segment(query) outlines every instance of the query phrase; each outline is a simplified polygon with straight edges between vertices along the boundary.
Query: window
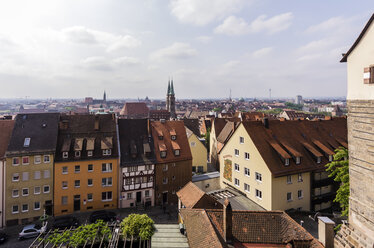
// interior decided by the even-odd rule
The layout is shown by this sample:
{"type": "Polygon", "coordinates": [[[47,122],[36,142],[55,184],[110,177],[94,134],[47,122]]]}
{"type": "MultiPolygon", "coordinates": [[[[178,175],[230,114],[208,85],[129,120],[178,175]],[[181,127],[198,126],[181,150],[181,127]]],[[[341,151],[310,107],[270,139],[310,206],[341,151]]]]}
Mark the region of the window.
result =
{"type": "Polygon", "coordinates": [[[75,157],[80,157],[81,155],[81,151],[75,151],[75,157]]]}
{"type": "Polygon", "coordinates": [[[239,186],[238,187],[240,186],[240,182],[239,179],[235,178],[235,186],[239,186]]]}
{"type": "Polygon", "coordinates": [[[132,183],[132,179],[131,178],[127,178],[126,180],[125,178],[125,185],[131,185],[132,183]]]}
{"type": "Polygon", "coordinates": [[[34,202],[34,210],[40,210],[40,202],[34,202]]]}
{"type": "Polygon", "coordinates": [[[88,172],[92,172],[93,170],[93,164],[88,164],[88,172]]]}
{"type": "Polygon", "coordinates": [[[68,203],[68,196],[62,196],[61,200],[61,204],[63,205],[67,205],[68,203]]]}
{"type": "Polygon", "coordinates": [[[14,214],[19,213],[19,209],[18,205],[13,205],[12,208],[12,213],[14,214]]]}
{"type": "Polygon", "coordinates": [[[39,171],[34,171],[34,179],[36,180],[41,178],[41,172],[39,171]]]}
{"type": "Polygon", "coordinates": [[[298,182],[303,182],[302,173],[299,173],[298,176],[298,182]]]}
{"type": "Polygon", "coordinates": [[[16,157],[12,159],[12,165],[17,166],[15,165],[19,165],[20,161],[21,160],[17,157],[16,157]]]}
{"type": "Polygon", "coordinates": [[[256,190],[256,197],[260,199],[262,199],[262,191],[261,191],[257,189],[256,190]]]}
{"type": "Polygon", "coordinates": [[[240,150],[236,149],[233,151],[235,152],[235,156],[239,156],[239,151],[240,150]]]}
{"type": "Polygon", "coordinates": [[[112,155],[111,154],[111,149],[104,149],[103,151],[103,155],[106,156],[112,155]]]}
{"type": "Polygon", "coordinates": [[[332,162],[333,160],[333,155],[329,155],[329,162],[332,162]]]}
{"type": "Polygon", "coordinates": [[[40,164],[41,162],[41,156],[34,156],[34,164],[40,164]]]}
{"type": "Polygon", "coordinates": [[[287,184],[292,184],[292,177],[293,176],[289,175],[287,177],[287,184]]]}
{"type": "Polygon", "coordinates": [[[43,188],[43,193],[49,193],[50,191],[50,186],[48,185],[44,185],[43,188]]]}
{"type": "Polygon", "coordinates": [[[22,196],[28,196],[29,194],[29,188],[23,188],[22,191],[22,196]]]}
{"type": "Polygon", "coordinates": [[[112,201],[112,192],[110,191],[106,192],[102,192],[102,201],[112,201]]]}
{"type": "Polygon", "coordinates": [[[256,172],[255,174],[256,176],[256,180],[260,182],[262,182],[262,175],[260,173],[256,172]]]}
{"type": "Polygon", "coordinates": [[[50,155],[44,155],[44,163],[50,163],[50,155]]]}
{"type": "Polygon", "coordinates": [[[176,135],[171,135],[171,139],[174,140],[176,140],[177,136],[176,138],[176,135]]]}
{"type": "Polygon", "coordinates": [[[175,156],[179,156],[180,154],[180,150],[178,149],[176,150],[174,150],[174,152],[175,156]]]}
{"type": "Polygon", "coordinates": [[[162,158],[166,158],[166,151],[161,151],[160,154],[161,159],[162,158]]]}
{"type": "Polygon", "coordinates": [[[168,169],[168,164],[163,164],[163,171],[167,171],[168,169]]]}
{"type": "Polygon", "coordinates": [[[145,197],[149,197],[150,195],[149,190],[146,190],[145,193],[145,197]]]}
{"type": "Polygon", "coordinates": [[[198,166],[198,171],[196,172],[201,173],[205,172],[204,171],[204,167],[202,166],[198,166]]]}
{"type": "Polygon", "coordinates": [[[245,159],[248,160],[250,159],[250,154],[247,152],[245,152],[245,159]]]}
{"type": "MultiPolygon", "coordinates": [[[[145,176],[143,177],[142,178],[142,183],[147,183],[148,182],[148,178],[149,177],[145,176]]],[[[175,180],[175,177],[174,178],[175,180]]]]}
{"type": "Polygon", "coordinates": [[[13,189],[12,192],[12,197],[19,197],[19,190],[17,189],[13,189]]]}
{"type": "Polygon", "coordinates": [[[68,182],[66,181],[62,181],[62,189],[67,189],[68,187],[68,182]]]}
{"type": "Polygon", "coordinates": [[[87,151],[87,155],[88,157],[92,157],[93,156],[93,152],[94,151],[91,150],[87,151]]]}
{"type": "Polygon", "coordinates": [[[240,167],[239,164],[235,163],[235,171],[239,172],[240,171],[240,167]]]}
{"type": "Polygon", "coordinates": [[[44,170],[44,178],[50,178],[50,170],[44,170]]]}
{"type": "Polygon", "coordinates": [[[302,190],[298,190],[298,199],[302,199],[303,197],[303,191],[302,190]]]}
{"type": "Polygon", "coordinates": [[[192,142],[190,143],[191,147],[195,147],[196,146],[196,142],[192,142]]]}
{"type": "Polygon", "coordinates": [[[69,167],[66,166],[62,167],[62,174],[68,174],[68,168],[69,167]]]}
{"type": "Polygon", "coordinates": [[[301,158],[300,157],[296,157],[295,162],[296,164],[300,164],[301,162],[301,158]]]}
{"type": "Polygon", "coordinates": [[[173,182],[176,178],[175,176],[172,176],[172,177],[173,182]]]}
{"type": "Polygon", "coordinates": [[[81,187],[80,186],[80,180],[75,180],[74,183],[75,188],[81,187]]]}
{"type": "Polygon", "coordinates": [[[292,192],[287,192],[287,201],[290,201],[288,202],[292,201],[292,192]]]}
{"type": "Polygon", "coordinates": [[[63,151],[62,156],[64,159],[68,158],[68,152],[64,152],[63,151]]]}
{"type": "Polygon", "coordinates": [[[25,138],[24,141],[24,145],[22,146],[26,147],[29,147],[31,139],[32,138],[25,138]]]}
{"type": "Polygon", "coordinates": [[[35,186],[34,189],[34,194],[40,194],[41,192],[41,187],[39,186],[35,186]]]}
{"type": "Polygon", "coordinates": [[[88,187],[89,186],[93,186],[93,179],[88,179],[87,182],[88,187]]]}
{"type": "Polygon", "coordinates": [[[147,170],[152,170],[152,165],[145,165],[145,170],[146,170],[149,171],[147,170]]]}
{"type": "Polygon", "coordinates": [[[285,161],[285,166],[289,166],[290,162],[289,158],[286,158],[285,161]]]}
{"type": "Polygon", "coordinates": [[[167,184],[168,182],[168,178],[163,178],[163,184],[167,184]]]}
{"type": "Polygon", "coordinates": [[[127,199],[132,199],[132,193],[127,193],[127,199]]]}
{"type": "Polygon", "coordinates": [[[19,173],[14,173],[12,176],[12,181],[15,182],[19,181],[19,173]]]}
{"type": "Polygon", "coordinates": [[[135,179],[135,184],[140,184],[141,182],[141,178],[137,177],[135,179]]]}
{"type": "Polygon", "coordinates": [[[317,157],[317,162],[318,164],[321,163],[321,157],[317,157]]]}
{"type": "Polygon", "coordinates": [[[92,193],[88,193],[87,196],[87,201],[93,201],[93,194],[92,193]]]}
{"type": "Polygon", "coordinates": [[[248,184],[244,183],[244,189],[246,192],[250,192],[250,186],[248,184]]]}
{"type": "Polygon", "coordinates": [[[138,168],[137,166],[132,166],[131,167],[130,166],[128,170],[130,171],[128,172],[137,172],[138,168]]]}
{"type": "Polygon", "coordinates": [[[241,145],[242,144],[244,143],[244,137],[240,137],[239,140],[241,145]]]}
{"type": "Polygon", "coordinates": [[[22,172],[22,181],[28,181],[29,179],[29,172],[22,172]]]}
{"type": "Polygon", "coordinates": [[[244,174],[249,177],[250,176],[250,172],[249,168],[246,168],[245,166],[244,170],[244,174]]]}
{"type": "Polygon", "coordinates": [[[112,186],[112,177],[107,177],[109,178],[102,178],[102,185],[103,187],[112,186]]]}
{"type": "Polygon", "coordinates": [[[23,157],[22,158],[22,164],[24,165],[28,165],[29,163],[29,157],[27,156],[23,157]]]}
{"type": "Polygon", "coordinates": [[[102,172],[112,172],[112,163],[103,163],[102,166],[102,172]]]}
{"type": "Polygon", "coordinates": [[[80,165],[75,165],[75,173],[79,173],[80,171],[80,165]]]}

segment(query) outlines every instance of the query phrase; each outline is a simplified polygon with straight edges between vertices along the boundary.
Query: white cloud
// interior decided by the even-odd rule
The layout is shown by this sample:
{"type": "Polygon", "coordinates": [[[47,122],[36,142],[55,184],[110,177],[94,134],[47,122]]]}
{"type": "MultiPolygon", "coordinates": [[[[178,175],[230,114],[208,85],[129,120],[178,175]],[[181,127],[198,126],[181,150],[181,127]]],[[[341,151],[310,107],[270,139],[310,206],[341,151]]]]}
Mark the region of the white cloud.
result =
{"type": "Polygon", "coordinates": [[[273,49],[273,47],[267,47],[260,49],[253,52],[253,54],[252,54],[254,58],[261,58],[271,53],[273,49]]]}
{"type": "Polygon", "coordinates": [[[112,64],[110,60],[104,57],[100,57],[99,56],[95,57],[88,57],[81,61],[81,65],[86,68],[89,69],[97,70],[102,71],[109,71],[113,69],[112,64]]]}
{"type": "Polygon", "coordinates": [[[214,32],[219,34],[232,35],[242,35],[250,33],[265,32],[269,34],[273,34],[287,29],[292,23],[293,14],[289,12],[283,14],[277,15],[267,19],[267,15],[262,15],[258,17],[253,21],[249,25],[244,19],[233,16],[230,16],[225,19],[223,23],[215,28],[214,32]]]}
{"type": "Polygon", "coordinates": [[[322,32],[325,31],[334,30],[338,28],[340,29],[343,25],[349,21],[345,18],[339,17],[333,17],[329,19],[320,23],[309,27],[306,31],[308,33],[322,32]]]}
{"type": "Polygon", "coordinates": [[[176,42],[177,43],[173,43],[171,46],[164,48],[160,49],[151,54],[151,59],[185,59],[193,57],[197,55],[197,51],[193,48],[188,43],[184,43],[176,42]]]}
{"type": "Polygon", "coordinates": [[[111,33],[94,30],[81,26],[74,26],[67,28],[63,29],[62,32],[64,35],[65,39],[72,43],[82,44],[87,45],[97,45],[105,47],[107,52],[111,52],[120,50],[124,48],[132,48],[140,46],[141,42],[137,39],[129,35],[116,35],[111,33]]]}
{"type": "Polygon", "coordinates": [[[240,61],[236,60],[232,60],[230,61],[229,61],[222,66],[225,68],[232,68],[238,66],[240,63],[240,61]]]}
{"type": "Polygon", "coordinates": [[[208,44],[212,39],[212,37],[210,36],[198,36],[200,37],[196,37],[195,39],[200,42],[204,44],[208,44]]]}
{"type": "Polygon", "coordinates": [[[330,39],[328,38],[326,38],[324,39],[312,41],[303,46],[298,49],[301,53],[314,52],[324,50],[334,44],[334,42],[330,39]]]}
{"type": "Polygon", "coordinates": [[[136,65],[140,64],[140,60],[138,58],[130,57],[119,57],[121,58],[117,58],[113,60],[114,64],[121,66],[122,65],[127,65],[129,66],[136,65]]]}
{"type": "Polygon", "coordinates": [[[184,23],[190,23],[195,25],[202,26],[210,23],[214,21],[222,19],[229,15],[238,11],[241,9],[247,0],[208,0],[171,0],[170,5],[171,13],[180,21],[184,23]]]}

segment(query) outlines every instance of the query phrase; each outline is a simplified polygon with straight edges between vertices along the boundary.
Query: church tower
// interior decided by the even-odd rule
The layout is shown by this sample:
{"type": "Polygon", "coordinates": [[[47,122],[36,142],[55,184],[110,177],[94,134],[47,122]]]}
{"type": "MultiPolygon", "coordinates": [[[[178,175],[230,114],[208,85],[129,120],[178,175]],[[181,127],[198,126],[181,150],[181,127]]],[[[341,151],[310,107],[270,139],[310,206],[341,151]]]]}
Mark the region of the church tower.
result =
{"type": "Polygon", "coordinates": [[[174,91],[173,80],[169,80],[168,85],[167,95],[166,100],[166,108],[170,113],[171,118],[175,118],[176,117],[175,100],[175,95],[174,91]]]}
{"type": "Polygon", "coordinates": [[[106,101],[106,92],[104,91],[103,100],[104,104],[106,101]]]}

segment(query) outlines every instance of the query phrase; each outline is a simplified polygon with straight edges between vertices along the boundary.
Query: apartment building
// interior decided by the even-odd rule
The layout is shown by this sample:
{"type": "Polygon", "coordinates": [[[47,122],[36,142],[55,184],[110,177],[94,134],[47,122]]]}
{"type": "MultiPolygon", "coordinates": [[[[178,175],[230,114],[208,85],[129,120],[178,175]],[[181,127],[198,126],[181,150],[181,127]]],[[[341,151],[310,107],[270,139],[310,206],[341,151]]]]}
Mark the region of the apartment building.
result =
{"type": "Polygon", "coordinates": [[[1,212],[0,228],[4,227],[5,223],[4,204],[4,200],[5,178],[4,176],[6,161],[5,155],[10,139],[14,125],[14,120],[0,120],[0,193],[1,191],[0,198],[0,214],[1,212]]]}
{"type": "Polygon", "coordinates": [[[20,114],[16,116],[12,134],[6,154],[5,183],[5,217],[6,225],[11,225],[24,224],[37,219],[43,214],[44,208],[49,216],[53,214],[53,168],[54,155],[56,147],[58,128],[59,114],[55,113],[41,113],[39,114],[20,114]]]}
{"type": "Polygon", "coordinates": [[[186,132],[191,152],[192,156],[192,172],[198,173],[202,173],[207,172],[207,150],[205,146],[196,134],[186,127],[186,132]]]}
{"type": "Polygon", "coordinates": [[[291,121],[269,120],[265,118],[263,121],[250,121],[241,123],[219,154],[221,168],[220,187],[232,187],[243,193],[250,199],[267,210],[282,210],[295,209],[311,211],[328,211],[337,207],[333,203],[336,187],[333,180],[327,177],[324,166],[333,159],[334,150],[340,146],[347,147],[346,126],[347,120],[343,118],[338,118],[322,121],[309,121],[305,120],[291,121]]]}
{"type": "Polygon", "coordinates": [[[122,208],[133,207],[141,205],[146,207],[147,206],[154,206],[155,191],[154,190],[156,157],[155,157],[153,141],[149,124],[149,120],[145,119],[118,119],[118,127],[120,147],[120,160],[119,187],[120,198],[119,207],[122,208]]]}
{"type": "Polygon", "coordinates": [[[374,163],[373,143],[374,137],[373,129],[374,121],[374,17],[373,13],[371,17],[348,52],[343,55],[341,62],[347,63],[347,71],[348,87],[347,94],[348,116],[349,162],[350,189],[349,206],[349,213],[348,224],[344,224],[339,233],[337,233],[334,246],[339,248],[342,247],[374,247],[374,163]]]}
{"type": "Polygon", "coordinates": [[[62,115],[59,124],[59,130],[55,161],[54,180],[54,215],[59,215],[103,209],[110,209],[117,208],[118,190],[118,151],[116,125],[115,115],[110,114],[102,114],[98,115],[62,115]]]}
{"type": "Polygon", "coordinates": [[[176,192],[180,189],[192,179],[192,157],[183,121],[151,121],[151,127],[154,143],[154,147],[157,163],[155,169],[155,205],[177,204],[178,198],[176,192]]]}

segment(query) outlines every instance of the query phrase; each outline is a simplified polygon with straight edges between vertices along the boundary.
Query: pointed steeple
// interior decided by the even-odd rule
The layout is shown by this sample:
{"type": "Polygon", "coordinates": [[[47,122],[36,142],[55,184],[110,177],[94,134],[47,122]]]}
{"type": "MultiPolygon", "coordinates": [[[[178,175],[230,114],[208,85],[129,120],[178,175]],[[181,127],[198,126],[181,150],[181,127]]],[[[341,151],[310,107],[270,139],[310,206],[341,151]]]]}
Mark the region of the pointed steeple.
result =
{"type": "Polygon", "coordinates": [[[174,91],[173,82],[173,78],[171,81],[170,94],[170,95],[174,95],[174,91]]]}
{"type": "Polygon", "coordinates": [[[168,84],[167,95],[171,94],[170,93],[170,79],[169,77],[168,84]]]}

